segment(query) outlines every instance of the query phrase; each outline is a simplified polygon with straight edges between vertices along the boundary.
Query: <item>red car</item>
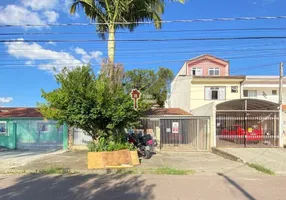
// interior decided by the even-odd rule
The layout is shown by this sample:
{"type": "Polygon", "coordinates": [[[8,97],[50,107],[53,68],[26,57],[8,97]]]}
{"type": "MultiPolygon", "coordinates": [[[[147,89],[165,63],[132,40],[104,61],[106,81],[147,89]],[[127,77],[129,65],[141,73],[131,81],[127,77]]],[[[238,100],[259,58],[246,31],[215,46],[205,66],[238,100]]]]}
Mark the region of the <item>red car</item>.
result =
{"type": "Polygon", "coordinates": [[[222,130],[220,136],[221,134],[222,139],[230,140],[236,142],[234,143],[240,142],[238,143],[242,143],[244,142],[244,138],[246,135],[246,142],[252,142],[257,143],[263,139],[263,137],[262,130],[258,128],[259,129],[255,129],[251,127],[249,127],[247,131],[239,125],[233,125],[232,127],[226,128],[222,130]]]}

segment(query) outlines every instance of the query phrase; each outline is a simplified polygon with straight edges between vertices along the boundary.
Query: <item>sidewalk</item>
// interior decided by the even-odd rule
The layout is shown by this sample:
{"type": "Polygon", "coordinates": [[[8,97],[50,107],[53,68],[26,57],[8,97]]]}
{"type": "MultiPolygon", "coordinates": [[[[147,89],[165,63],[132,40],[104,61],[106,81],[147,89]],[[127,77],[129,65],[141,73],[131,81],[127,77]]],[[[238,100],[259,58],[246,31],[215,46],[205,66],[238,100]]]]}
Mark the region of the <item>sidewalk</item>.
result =
{"type": "Polygon", "coordinates": [[[236,157],[237,157],[242,160],[242,162],[252,163],[259,164],[274,171],[277,175],[286,175],[286,149],[284,148],[219,148],[219,150],[223,151],[236,157]]]}
{"type": "MultiPolygon", "coordinates": [[[[261,175],[261,173],[241,163],[236,162],[225,159],[221,157],[208,152],[182,152],[178,153],[166,152],[159,152],[152,157],[153,158],[147,160],[143,159],[140,166],[135,167],[140,170],[149,169],[153,169],[167,167],[185,170],[194,170],[196,175],[213,175],[219,173],[230,174],[253,175],[261,175]]],[[[53,155],[46,156],[42,158],[35,160],[23,166],[16,168],[18,170],[42,170],[50,168],[55,167],[63,168],[76,171],[81,171],[87,173],[92,171],[87,169],[87,151],[69,151],[64,153],[53,155]]]]}

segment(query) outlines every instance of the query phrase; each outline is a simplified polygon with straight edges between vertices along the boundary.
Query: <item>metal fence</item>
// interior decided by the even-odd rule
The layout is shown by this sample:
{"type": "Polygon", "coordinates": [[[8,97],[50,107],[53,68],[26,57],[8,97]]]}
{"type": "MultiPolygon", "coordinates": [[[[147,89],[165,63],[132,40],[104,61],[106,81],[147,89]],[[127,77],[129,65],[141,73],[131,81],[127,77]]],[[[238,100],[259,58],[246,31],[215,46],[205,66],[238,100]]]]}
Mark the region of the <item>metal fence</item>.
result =
{"type": "Polygon", "coordinates": [[[14,122],[16,126],[16,148],[19,149],[37,149],[41,150],[48,149],[61,149],[63,145],[63,127],[57,127],[57,125],[55,121],[45,121],[25,120],[17,120],[14,122]]]}
{"type": "Polygon", "coordinates": [[[162,119],[160,120],[161,124],[160,125],[161,135],[160,146],[161,148],[172,147],[179,147],[179,149],[182,149],[198,151],[205,151],[209,150],[209,117],[193,117],[191,118],[176,118],[162,119]]]}
{"type": "Polygon", "coordinates": [[[220,147],[279,147],[279,112],[256,112],[240,111],[229,113],[231,112],[221,112],[217,111],[216,118],[216,130],[217,146],[220,147]]]}
{"type": "Polygon", "coordinates": [[[88,142],[92,141],[92,137],[88,135],[81,129],[73,128],[73,144],[76,145],[87,145],[88,143],[88,142]]]}

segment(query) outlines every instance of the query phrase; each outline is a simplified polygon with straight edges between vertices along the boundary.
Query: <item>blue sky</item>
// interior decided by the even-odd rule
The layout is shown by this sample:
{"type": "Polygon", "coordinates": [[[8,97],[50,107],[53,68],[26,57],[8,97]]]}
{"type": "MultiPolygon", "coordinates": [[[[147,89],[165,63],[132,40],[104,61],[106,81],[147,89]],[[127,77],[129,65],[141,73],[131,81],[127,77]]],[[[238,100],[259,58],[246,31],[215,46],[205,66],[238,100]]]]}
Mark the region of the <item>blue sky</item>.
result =
{"type": "MultiPolygon", "coordinates": [[[[13,27],[0,27],[0,41],[9,39],[20,40],[16,43],[0,43],[0,71],[1,75],[0,84],[0,106],[35,106],[37,102],[43,102],[41,95],[41,88],[49,92],[57,86],[51,70],[53,66],[59,70],[64,66],[74,67],[79,64],[90,62],[95,71],[99,71],[99,61],[107,56],[106,49],[107,45],[105,41],[85,43],[73,42],[67,43],[53,42],[53,40],[63,40],[72,39],[76,40],[99,39],[95,33],[95,26],[68,26],[50,27],[46,26],[41,28],[13,27]],[[24,40],[47,40],[51,42],[29,43],[24,40]],[[3,33],[14,33],[14,35],[3,35],[3,33]],[[35,33],[46,33],[39,35],[32,35],[35,33]],[[48,33],[62,33],[60,34],[46,34],[48,33]]],[[[159,66],[169,67],[176,73],[187,59],[206,53],[214,55],[230,61],[231,75],[277,75],[279,62],[286,61],[285,54],[285,39],[266,39],[264,40],[237,40],[215,41],[182,41],[148,42],[118,42],[116,48],[116,62],[123,63],[126,70],[137,68],[157,70],[159,66]]],[[[115,39],[187,38],[232,37],[255,36],[285,36],[286,26],[286,19],[278,19],[276,20],[232,21],[220,22],[172,23],[163,24],[161,31],[156,31],[153,25],[146,25],[139,27],[132,33],[119,30],[115,39]],[[210,31],[210,29],[248,29],[250,28],[285,28],[285,30],[250,30],[236,31],[232,30],[216,31],[210,31]]],[[[187,0],[186,4],[172,3],[168,1],[163,20],[243,17],[268,16],[281,16],[286,15],[286,0],[218,0],[214,1],[206,0],[187,0]]],[[[74,16],[68,15],[68,8],[69,0],[6,0],[0,2],[0,25],[9,24],[28,24],[67,23],[90,22],[83,13],[79,12],[74,16]]]]}

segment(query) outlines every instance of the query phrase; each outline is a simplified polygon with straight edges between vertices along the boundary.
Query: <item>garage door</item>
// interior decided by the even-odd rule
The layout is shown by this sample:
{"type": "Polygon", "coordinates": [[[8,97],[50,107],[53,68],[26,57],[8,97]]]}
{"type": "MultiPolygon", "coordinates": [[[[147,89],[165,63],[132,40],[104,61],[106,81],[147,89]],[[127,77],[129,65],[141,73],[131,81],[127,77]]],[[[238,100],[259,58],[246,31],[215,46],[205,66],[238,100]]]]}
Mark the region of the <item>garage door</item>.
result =
{"type": "Polygon", "coordinates": [[[24,120],[20,120],[16,122],[16,135],[17,149],[28,149],[49,150],[62,149],[63,145],[63,127],[57,127],[57,126],[55,121],[46,121],[24,120]]]}

